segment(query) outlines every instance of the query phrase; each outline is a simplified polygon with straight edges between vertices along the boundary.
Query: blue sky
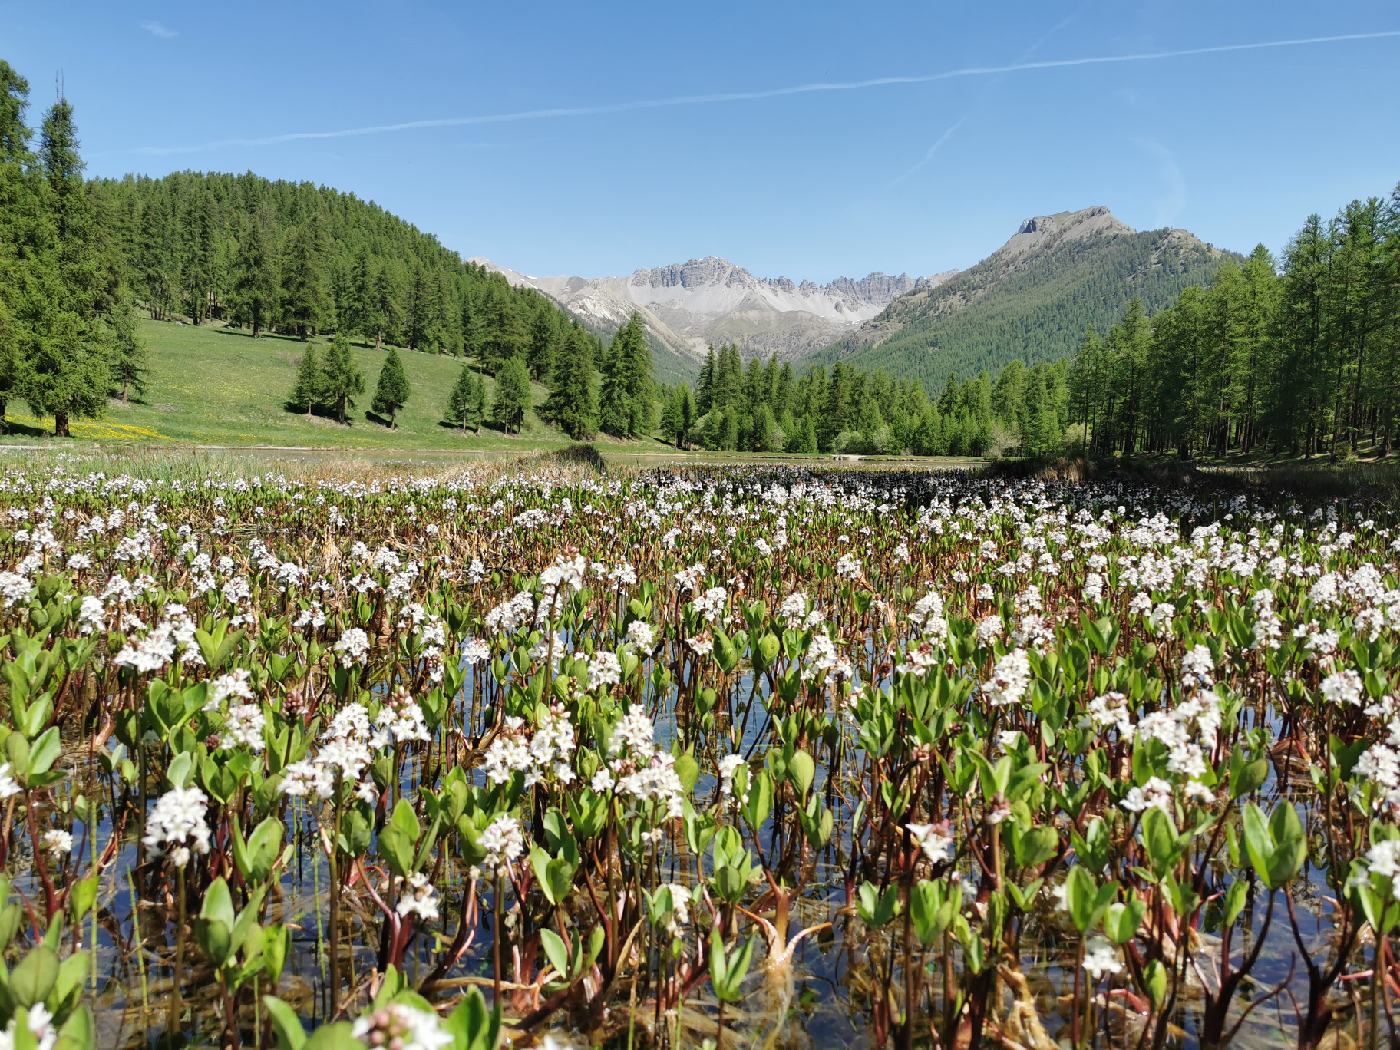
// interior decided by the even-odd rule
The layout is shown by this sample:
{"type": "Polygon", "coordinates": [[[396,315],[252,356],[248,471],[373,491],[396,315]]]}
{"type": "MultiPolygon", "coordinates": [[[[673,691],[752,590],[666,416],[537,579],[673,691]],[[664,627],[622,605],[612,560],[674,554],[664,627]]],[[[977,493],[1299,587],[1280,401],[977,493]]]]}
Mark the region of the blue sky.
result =
{"type": "Polygon", "coordinates": [[[31,80],[34,120],[54,96],[54,75],[61,69],[92,175],[221,169],[316,181],[372,199],[440,237],[448,246],[532,273],[609,274],[716,253],[761,274],[823,279],[872,271],[930,273],[976,262],[1030,215],[1103,203],[1134,227],[1182,226],[1225,248],[1280,247],[1311,210],[1330,214],[1351,197],[1386,193],[1400,178],[1400,9],[1393,0],[1236,2],[1186,0],[887,4],[823,3],[311,3],[0,2],[0,53],[31,80]],[[1391,36],[1147,58],[1129,56],[1389,31],[1391,36]],[[424,121],[444,122],[399,130],[309,137],[304,135],[424,121]],[[848,84],[915,78],[836,90],[787,90],[812,83],[848,84]]]}

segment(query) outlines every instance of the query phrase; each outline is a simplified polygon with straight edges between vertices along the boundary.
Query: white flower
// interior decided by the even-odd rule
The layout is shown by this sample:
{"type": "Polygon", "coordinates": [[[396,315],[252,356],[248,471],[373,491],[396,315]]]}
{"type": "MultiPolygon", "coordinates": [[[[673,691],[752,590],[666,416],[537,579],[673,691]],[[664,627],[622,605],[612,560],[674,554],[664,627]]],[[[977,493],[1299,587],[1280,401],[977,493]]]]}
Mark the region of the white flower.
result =
{"type": "Polygon", "coordinates": [[[621,666],[617,656],[611,652],[604,650],[594,654],[589,658],[587,668],[587,689],[592,690],[620,683],[621,677],[621,666]]]}
{"type": "Polygon", "coordinates": [[[1116,950],[1109,941],[1101,937],[1093,937],[1088,943],[1082,966],[1092,981],[1098,981],[1106,975],[1120,973],[1124,967],[1118,959],[1116,950]]]}
{"type": "Polygon", "coordinates": [[[415,873],[401,883],[401,895],[395,909],[398,915],[403,916],[415,914],[425,921],[437,919],[439,915],[437,890],[429,883],[427,874],[415,873]]]}
{"type": "Polygon", "coordinates": [[[1362,677],[1354,670],[1348,669],[1331,674],[1321,682],[1321,690],[1323,697],[1331,703],[1361,706],[1363,687],[1362,677]]]}
{"type": "Polygon", "coordinates": [[[1138,813],[1148,808],[1156,808],[1170,815],[1173,797],[1171,785],[1158,777],[1151,777],[1144,787],[1133,786],[1119,805],[1129,812],[1138,813]]]}
{"type": "Polygon", "coordinates": [[[1182,683],[1189,688],[1196,687],[1207,689],[1213,684],[1214,659],[1209,648],[1201,643],[1184,654],[1181,664],[1182,683]]]}
{"type": "Polygon", "coordinates": [[[210,684],[206,706],[218,706],[231,699],[253,700],[254,696],[249,686],[250,672],[243,668],[238,668],[231,673],[219,676],[210,684]]]}
{"type": "Polygon", "coordinates": [[[944,863],[951,861],[956,851],[955,841],[948,833],[946,825],[909,823],[906,827],[928,859],[935,863],[944,863]]]}
{"type": "Polygon", "coordinates": [[[210,833],[205,818],[207,798],[199,788],[174,788],[159,798],[147,820],[146,833],[142,840],[145,845],[156,850],[163,850],[178,867],[185,867],[193,851],[203,854],[208,854],[210,833]]]}
{"type": "Polygon", "coordinates": [[[1370,873],[1394,880],[1400,873],[1400,839],[1392,839],[1374,843],[1367,851],[1365,859],[1370,873]]]}
{"type": "Polygon", "coordinates": [[[441,1050],[452,1045],[455,1039],[444,1027],[436,1014],[399,1003],[389,1003],[356,1020],[352,1028],[352,1036],[376,1050],[441,1050]]]}
{"type": "Polygon", "coordinates": [[[71,853],[74,838],[70,832],[59,829],[52,829],[45,832],[43,839],[43,846],[46,851],[56,855],[66,856],[71,853]]]}
{"type": "MultiPolygon", "coordinates": [[[[53,1050],[57,1040],[57,1033],[52,1024],[52,1014],[41,1002],[29,1007],[26,1014],[26,1026],[33,1037],[36,1050],[53,1050]]],[[[19,1019],[17,1015],[12,1017],[6,1029],[0,1033],[0,1050],[12,1050],[16,1044],[19,1019]]]]}
{"type": "Polygon", "coordinates": [[[220,743],[221,748],[229,749],[242,746],[256,753],[262,752],[265,748],[264,730],[265,726],[265,717],[261,707],[255,704],[238,704],[230,708],[220,743]]]}
{"type": "Polygon", "coordinates": [[[484,663],[490,658],[490,647],[484,640],[476,638],[470,638],[463,642],[461,653],[462,658],[467,664],[478,665],[484,663]]]}
{"type": "Polygon", "coordinates": [[[512,863],[521,856],[525,849],[523,833],[517,820],[509,815],[502,815],[494,820],[481,834],[478,841],[479,846],[485,851],[484,863],[500,875],[506,875],[512,863]]]}
{"type": "Polygon", "coordinates": [[[651,625],[641,620],[634,620],[628,626],[626,634],[626,642],[639,652],[645,654],[649,654],[655,646],[655,633],[651,625]]]}
{"type": "Polygon", "coordinates": [[[718,769],[720,777],[720,798],[728,798],[733,795],[734,777],[737,770],[746,764],[742,754],[734,753],[721,758],[718,763],[718,769]]]}
{"type": "Polygon", "coordinates": [[[21,788],[17,781],[13,778],[9,762],[0,763],[0,801],[9,798],[19,793],[21,788]]]}
{"type": "Polygon", "coordinates": [[[981,690],[993,706],[1000,706],[1017,703],[1022,699],[1030,683],[1031,674],[1028,657],[1024,650],[1017,649],[998,660],[990,680],[982,683],[981,690]]]}
{"type": "Polygon", "coordinates": [[[347,668],[358,664],[363,665],[366,661],[369,650],[369,642],[365,631],[359,628],[348,628],[334,646],[333,651],[337,653],[341,665],[347,668]]]}

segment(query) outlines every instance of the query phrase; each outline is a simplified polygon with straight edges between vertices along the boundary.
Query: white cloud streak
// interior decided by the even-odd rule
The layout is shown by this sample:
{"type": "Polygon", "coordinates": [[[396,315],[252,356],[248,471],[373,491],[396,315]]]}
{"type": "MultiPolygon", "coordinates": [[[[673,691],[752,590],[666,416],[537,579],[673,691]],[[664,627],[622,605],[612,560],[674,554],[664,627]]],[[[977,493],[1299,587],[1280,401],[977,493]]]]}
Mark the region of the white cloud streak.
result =
{"type": "Polygon", "coordinates": [[[141,23],[140,28],[151,35],[163,40],[169,40],[178,37],[178,32],[158,21],[151,20],[141,23]]]}
{"type": "Polygon", "coordinates": [[[903,182],[930,163],[936,154],[967,120],[967,116],[963,116],[949,126],[929,148],[921,159],[908,169],[889,183],[890,188],[903,182]]]}
{"type": "Polygon", "coordinates": [[[673,96],[596,105],[546,108],[501,113],[424,119],[340,129],[300,131],[263,136],[225,139],[198,144],[136,147],[135,152],[148,155],[170,155],[233,148],[267,147],[295,142],[370,136],[417,130],[449,128],[604,115],[677,107],[755,101],[808,94],[857,91],[883,87],[918,85],[958,79],[1091,66],[1147,62],[1210,55],[1395,38],[1400,37],[1400,29],[1371,32],[1263,41],[1160,51],[1023,62],[994,66],[973,66],[923,74],[890,76],[843,82],[818,82],[758,90],[673,96]]]}

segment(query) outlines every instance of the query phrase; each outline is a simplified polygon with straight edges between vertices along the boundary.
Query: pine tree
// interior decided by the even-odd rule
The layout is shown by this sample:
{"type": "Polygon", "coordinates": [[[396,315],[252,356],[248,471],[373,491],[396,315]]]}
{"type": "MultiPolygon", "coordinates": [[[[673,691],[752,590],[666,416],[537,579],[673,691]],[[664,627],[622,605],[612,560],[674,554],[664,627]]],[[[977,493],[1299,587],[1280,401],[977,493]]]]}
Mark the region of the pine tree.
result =
{"type": "Polygon", "coordinates": [[[437,350],[442,343],[441,297],[435,274],[420,261],[416,261],[410,273],[404,309],[404,332],[407,347],[411,350],[437,350]]]}
{"type": "Polygon", "coordinates": [[[244,225],[234,265],[233,303],[235,321],[250,326],[253,338],[257,338],[267,329],[276,310],[277,282],[274,257],[269,242],[266,219],[259,214],[249,218],[244,225]]]}
{"type": "Polygon", "coordinates": [[[552,370],[550,395],[543,407],[544,416],[575,440],[591,437],[596,429],[598,410],[593,361],[593,338],[575,325],[570,330],[563,345],[555,355],[552,370]]]}
{"type": "Polygon", "coordinates": [[[707,414],[713,405],[716,358],[714,347],[708,346],[705,359],[700,370],[696,386],[696,408],[700,415],[707,414]]]}
{"type": "Polygon", "coordinates": [[[288,406],[294,410],[303,411],[308,415],[326,400],[328,386],[324,369],[317,346],[314,342],[307,344],[300,361],[294,388],[288,400],[288,406]]]}
{"type": "Polygon", "coordinates": [[[333,325],[332,305],[328,288],[324,257],[325,251],[319,228],[314,219],[302,224],[292,232],[282,271],[282,293],[281,306],[282,324],[299,338],[308,338],[333,325]]]}
{"type": "Polygon", "coordinates": [[[28,147],[30,132],[24,120],[29,84],[6,62],[0,59],[0,429],[3,425],[8,401],[21,381],[20,365],[32,347],[33,329],[29,316],[36,306],[35,293],[41,289],[34,278],[35,262],[46,228],[32,152],[28,147]]]}
{"type": "Polygon", "coordinates": [[[405,404],[410,394],[410,386],[397,351],[391,347],[385,358],[379,374],[371,405],[371,410],[382,417],[387,417],[391,430],[395,427],[395,415],[405,404]]]}
{"type": "Polygon", "coordinates": [[[543,309],[537,312],[531,325],[528,349],[526,353],[531,376],[538,382],[549,383],[556,356],[560,350],[559,315],[551,309],[543,309]]]}
{"type": "Polygon", "coordinates": [[[146,390],[144,380],[147,369],[146,347],[137,333],[134,313],[136,305],[124,294],[112,317],[113,336],[111,366],[112,381],[119,387],[121,402],[127,403],[130,391],[144,397],[146,390]]]}
{"type": "Polygon", "coordinates": [[[324,381],[323,398],[334,410],[337,420],[342,424],[347,423],[347,411],[355,406],[354,398],[363,392],[365,383],[363,374],[354,360],[348,340],[343,333],[336,333],[326,357],[323,368],[324,381]]]}
{"type": "Polygon", "coordinates": [[[348,275],[344,300],[337,312],[338,324],[367,342],[374,334],[372,305],[374,296],[374,265],[367,247],[362,245],[356,253],[348,275]]]}
{"type": "Polygon", "coordinates": [[[530,403],[530,392],[528,368],[522,356],[515,355],[506,360],[497,372],[494,397],[492,403],[492,417],[506,434],[519,433],[530,403]]]}
{"type": "Polygon", "coordinates": [[[502,279],[498,285],[495,281],[490,285],[482,306],[482,328],[480,336],[479,355],[483,368],[490,374],[495,374],[526,347],[526,336],[519,317],[513,308],[505,283],[502,279]]]}
{"type": "Polygon", "coordinates": [[[464,433],[469,425],[478,430],[484,414],[486,397],[484,382],[475,372],[470,364],[464,364],[449,398],[447,413],[447,421],[454,424],[459,424],[464,433]]]}
{"type": "Polygon", "coordinates": [[[402,322],[402,283],[399,270],[387,261],[374,267],[372,288],[369,298],[368,312],[365,323],[365,336],[373,332],[375,349],[381,349],[386,339],[391,339],[395,337],[402,322]]]}
{"type": "Polygon", "coordinates": [[[640,315],[634,311],[621,331],[618,355],[621,360],[626,388],[627,410],[627,436],[636,438],[644,435],[653,425],[653,401],[652,354],[640,315]]]}
{"type": "Polygon", "coordinates": [[[625,436],[628,430],[629,418],[626,377],[624,373],[625,366],[619,353],[619,333],[602,352],[600,371],[601,377],[601,388],[599,398],[599,427],[606,433],[617,436],[625,436]]]}
{"type": "Polygon", "coordinates": [[[109,353],[113,336],[108,319],[120,289],[119,278],[99,243],[99,234],[86,189],[71,105],[62,98],[50,110],[43,123],[40,152],[47,218],[52,232],[51,250],[33,260],[35,304],[28,351],[19,361],[20,383],[24,398],[36,412],[54,415],[56,436],[69,436],[69,419],[100,416],[110,387],[109,353]]]}
{"type": "Polygon", "coordinates": [[[662,434],[673,442],[678,449],[684,449],[688,444],[696,417],[694,400],[689,387],[682,385],[673,389],[667,398],[661,421],[662,434]]]}

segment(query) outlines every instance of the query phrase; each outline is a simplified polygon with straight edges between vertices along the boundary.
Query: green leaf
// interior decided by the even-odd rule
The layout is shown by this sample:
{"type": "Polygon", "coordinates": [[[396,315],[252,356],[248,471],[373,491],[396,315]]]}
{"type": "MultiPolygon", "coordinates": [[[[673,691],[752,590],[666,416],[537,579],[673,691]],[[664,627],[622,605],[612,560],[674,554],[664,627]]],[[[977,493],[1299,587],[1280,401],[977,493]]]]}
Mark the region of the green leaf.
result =
{"type": "Polygon", "coordinates": [[[365,1050],[365,1044],[353,1036],[350,1022],[338,1022],[331,1024],[324,1024],[319,1027],[308,1037],[302,1045],[303,1050],[365,1050]]]}
{"type": "Polygon", "coordinates": [[[568,980],[570,976],[569,955],[562,938],[552,930],[542,928],[540,932],[541,944],[551,964],[561,979],[568,980]]]}
{"type": "Polygon", "coordinates": [[[1274,847],[1269,863],[1270,886],[1275,889],[1286,885],[1298,875],[1307,856],[1307,842],[1305,833],[1295,808],[1291,803],[1281,802],[1274,810],[1270,818],[1270,831],[1274,847]]]}
{"type": "Polygon", "coordinates": [[[1239,769],[1232,772],[1230,787],[1231,799],[1237,799],[1256,790],[1266,781],[1268,773],[1268,763],[1266,759],[1261,758],[1241,765],[1239,769]]]}
{"type": "Polygon", "coordinates": [[[1112,943],[1120,946],[1128,942],[1136,933],[1145,915],[1146,909],[1145,901],[1137,897],[1133,897],[1126,903],[1116,902],[1109,905],[1104,916],[1104,926],[1106,934],[1112,943]]]}
{"type": "Polygon", "coordinates": [[[72,1011],[67,1020],[59,1030],[54,1050],[93,1050],[97,1046],[94,1017],[90,1008],[85,1002],[72,1011]]]}
{"type": "Polygon", "coordinates": [[[81,879],[74,884],[71,893],[70,904],[74,921],[80,920],[94,907],[99,889],[99,879],[97,874],[93,873],[81,879]]]}
{"type": "Polygon", "coordinates": [[[445,1028],[454,1038],[453,1050],[497,1050],[500,1034],[500,1017],[499,1006],[491,1010],[487,1009],[484,997],[479,989],[471,988],[459,1004],[443,1022],[445,1028]]]}
{"type": "Polygon", "coordinates": [[[797,792],[799,798],[805,798],[815,778],[815,763],[811,755],[803,749],[798,749],[788,761],[788,776],[797,792]]]}
{"type": "Polygon", "coordinates": [[[56,951],[45,943],[33,947],[9,975],[9,988],[14,999],[20,1006],[29,1007],[43,1002],[53,988],[59,974],[59,960],[56,951]]]}
{"type": "Polygon", "coordinates": [[[61,741],[58,726],[52,726],[46,730],[31,744],[27,774],[30,778],[41,776],[51,770],[61,751],[61,741]]]}
{"type": "Polygon", "coordinates": [[[1013,834],[1013,851],[1018,866],[1022,868],[1030,868],[1041,864],[1053,857],[1058,851],[1060,843],[1058,832],[1052,827],[1040,825],[1029,828],[1018,836],[1013,834]]]}

